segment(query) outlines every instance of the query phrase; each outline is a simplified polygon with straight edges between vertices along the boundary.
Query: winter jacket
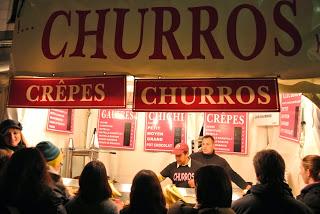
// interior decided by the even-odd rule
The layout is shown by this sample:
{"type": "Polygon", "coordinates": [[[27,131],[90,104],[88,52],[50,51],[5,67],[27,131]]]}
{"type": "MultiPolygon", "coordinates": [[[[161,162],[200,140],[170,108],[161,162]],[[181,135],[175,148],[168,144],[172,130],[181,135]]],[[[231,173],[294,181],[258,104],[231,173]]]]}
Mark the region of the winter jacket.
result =
{"type": "Polygon", "coordinates": [[[60,175],[57,173],[49,166],[49,174],[52,180],[54,185],[53,190],[61,200],[64,205],[69,201],[70,197],[70,196],[63,183],[60,175]]]}
{"type": "Polygon", "coordinates": [[[300,202],[294,199],[290,187],[285,183],[277,185],[261,184],[254,185],[247,193],[244,197],[232,203],[232,209],[238,214],[271,214],[269,213],[276,214],[280,213],[287,214],[308,214],[313,212],[307,206],[300,202]]]}
{"type": "Polygon", "coordinates": [[[116,205],[111,199],[107,199],[101,202],[93,203],[87,203],[84,201],[78,196],[76,196],[76,197],[70,200],[66,205],[66,209],[68,213],[69,214],[117,214],[119,213],[118,209],[116,205]]]}
{"type": "Polygon", "coordinates": [[[298,200],[304,203],[312,209],[315,214],[320,214],[320,182],[316,183],[315,183],[308,185],[302,189],[300,195],[298,196],[297,197],[298,200]]]}
{"type": "Polygon", "coordinates": [[[13,207],[13,208],[18,210],[20,214],[51,214],[67,214],[67,213],[62,203],[61,199],[57,196],[55,192],[48,188],[48,189],[44,191],[42,195],[40,196],[35,200],[30,199],[26,198],[25,200],[12,201],[10,200],[5,203],[4,202],[4,206],[9,207],[13,207]]]}
{"type": "Polygon", "coordinates": [[[168,214],[235,214],[235,212],[230,208],[221,208],[217,207],[211,208],[200,208],[198,209],[184,204],[183,202],[179,201],[173,205],[168,211],[168,214]]]}

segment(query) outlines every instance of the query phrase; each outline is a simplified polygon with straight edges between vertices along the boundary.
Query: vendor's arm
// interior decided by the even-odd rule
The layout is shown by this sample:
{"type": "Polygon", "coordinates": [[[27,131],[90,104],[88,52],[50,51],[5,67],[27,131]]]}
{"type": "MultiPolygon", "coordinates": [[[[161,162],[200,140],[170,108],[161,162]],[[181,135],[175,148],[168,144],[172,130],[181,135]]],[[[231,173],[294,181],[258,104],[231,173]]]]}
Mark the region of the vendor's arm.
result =
{"type": "Polygon", "coordinates": [[[170,178],[171,172],[171,167],[170,165],[172,164],[167,165],[162,171],[161,171],[159,175],[157,175],[158,178],[160,182],[164,180],[168,177],[170,178]]]}
{"type": "Polygon", "coordinates": [[[224,168],[225,168],[226,172],[229,174],[230,178],[232,181],[233,182],[239,187],[244,190],[245,189],[249,189],[251,186],[247,184],[247,182],[236,172],[232,169],[230,165],[226,162],[225,164],[226,164],[224,168]]]}
{"type": "Polygon", "coordinates": [[[157,174],[157,176],[160,182],[161,182],[167,178],[165,176],[164,178],[161,174],[157,174]]]}

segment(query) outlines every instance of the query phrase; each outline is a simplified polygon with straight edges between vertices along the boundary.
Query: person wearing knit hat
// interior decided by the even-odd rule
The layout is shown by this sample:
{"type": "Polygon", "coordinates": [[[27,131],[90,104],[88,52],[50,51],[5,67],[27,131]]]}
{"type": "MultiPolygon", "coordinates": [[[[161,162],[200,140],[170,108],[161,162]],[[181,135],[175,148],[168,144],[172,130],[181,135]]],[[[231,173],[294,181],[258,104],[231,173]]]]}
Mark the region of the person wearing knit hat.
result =
{"type": "Polygon", "coordinates": [[[6,119],[0,123],[0,134],[1,138],[0,143],[0,149],[3,150],[10,150],[14,152],[22,148],[28,147],[22,133],[22,127],[21,123],[15,120],[10,119],[6,119]]]}
{"type": "Polygon", "coordinates": [[[63,202],[63,204],[66,204],[69,200],[70,196],[65,186],[63,185],[62,180],[60,175],[60,171],[63,160],[63,155],[59,148],[49,141],[40,141],[36,146],[36,147],[42,154],[45,160],[47,161],[48,171],[55,185],[54,189],[53,190],[62,198],[63,202]]]}
{"type": "Polygon", "coordinates": [[[60,171],[61,166],[63,159],[62,152],[61,154],[60,149],[49,141],[42,141],[36,145],[36,147],[43,155],[46,160],[48,165],[52,167],[58,172],[60,171]]]}

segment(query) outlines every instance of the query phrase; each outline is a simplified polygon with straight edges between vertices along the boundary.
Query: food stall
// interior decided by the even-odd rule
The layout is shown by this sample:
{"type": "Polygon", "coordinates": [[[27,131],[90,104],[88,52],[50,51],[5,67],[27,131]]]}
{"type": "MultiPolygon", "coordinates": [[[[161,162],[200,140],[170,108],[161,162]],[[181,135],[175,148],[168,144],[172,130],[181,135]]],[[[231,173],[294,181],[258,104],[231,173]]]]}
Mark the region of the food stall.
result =
{"type": "MultiPolygon", "coordinates": [[[[292,116],[295,127],[289,127],[295,138],[279,136],[281,131],[279,102],[288,96],[278,96],[278,86],[274,86],[275,90],[274,96],[264,96],[270,88],[258,88],[265,85],[268,79],[276,80],[281,93],[303,93],[317,103],[317,93],[319,86],[319,53],[320,35],[318,27],[319,5],[312,1],[206,1],[206,0],[186,2],[174,1],[149,1],[145,0],[131,1],[73,1],[25,0],[17,19],[13,44],[12,73],[16,81],[27,75],[30,88],[18,90],[29,92],[29,98],[21,104],[11,103],[9,107],[23,107],[15,111],[16,118],[23,123],[26,137],[34,145],[44,138],[51,140],[61,148],[70,149],[70,137],[76,149],[90,149],[92,139],[98,140],[99,150],[99,159],[105,163],[110,177],[122,184],[131,183],[133,176],[140,170],[146,168],[158,172],[175,158],[170,152],[176,137],[186,142],[197,151],[197,140],[201,132],[214,134],[214,127],[233,129],[232,135],[240,129],[244,140],[240,147],[225,151],[229,141],[221,138],[221,154],[238,173],[248,181],[256,182],[251,159],[257,151],[266,148],[274,148],[282,154],[286,161],[288,181],[296,195],[303,184],[297,173],[301,156],[312,153],[319,153],[319,109],[304,96],[300,96],[300,101],[297,120],[292,116]],[[173,108],[166,102],[167,90],[161,95],[161,87],[179,87],[179,83],[190,82],[180,86],[181,95],[184,88],[200,87],[198,81],[203,78],[210,82],[224,78],[230,78],[240,82],[242,77],[247,84],[234,89],[235,95],[239,89],[240,101],[230,98],[232,92],[228,91],[231,86],[220,86],[221,94],[214,100],[203,107],[191,108],[186,105],[173,108]],[[124,103],[116,105],[75,104],[70,97],[70,93],[76,94],[78,82],[70,83],[77,78],[86,81],[92,77],[109,80],[118,75],[125,77],[124,87],[115,86],[105,96],[111,100],[121,97],[124,103]],[[68,132],[57,132],[48,128],[51,109],[65,109],[73,107],[73,130],[68,132]],[[138,82],[146,79],[149,84],[171,83],[165,86],[159,86],[160,95],[157,90],[139,91],[154,96],[145,98],[144,106],[135,106],[142,96],[138,96],[138,82]],[[50,89],[48,81],[52,81],[56,96],[60,87],[68,85],[70,104],[56,97],[50,102],[50,89]],[[255,94],[254,102],[261,103],[265,102],[277,104],[272,108],[259,108],[256,104],[247,109],[231,102],[248,103],[255,94]],[[162,113],[159,118],[163,117],[165,122],[160,127],[164,137],[151,127],[154,116],[152,112],[162,113]],[[185,113],[175,116],[180,119],[180,123],[172,124],[172,114],[181,112],[185,113]],[[103,130],[114,128],[113,135],[107,139],[103,130]],[[212,124],[212,118],[233,118],[227,124],[224,119],[212,124]],[[216,107],[220,97],[224,97],[227,105],[216,107]],[[243,127],[237,126],[238,122],[234,118],[245,118],[243,127]],[[249,98],[241,98],[241,89],[249,93],[249,98]],[[41,90],[47,91],[44,96],[31,94],[41,90]],[[269,117],[279,118],[274,123],[270,123],[269,117]],[[245,113],[245,115],[232,115],[233,111],[245,113]],[[267,118],[267,122],[256,122],[263,117],[267,118]],[[122,90],[126,93],[120,96],[115,93],[122,90]],[[250,112],[268,112],[263,115],[250,112]],[[106,124],[106,120],[111,123],[110,128],[106,124]],[[170,135],[174,140],[164,138],[170,135]],[[122,139],[117,142],[109,139],[122,139]],[[171,117],[164,116],[171,112],[171,117]],[[44,99],[49,102],[39,102],[44,99]],[[45,83],[38,83],[39,79],[45,83]]],[[[81,157],[74,157],[72,167],[72,176],[79,175],[84,163],[89,160],[81,157]]],[[[99,103],[101,98],[99,85],[96,96],[91,98],[99,103]]],[[[203,86],[204,96],[209,96],[214,93],[203,86]]],[[[192,101],[185,98],[184,104],[192,101]]],[[[68,173],[64,167],[64,176],[68,173]]],[[[217,87],[212,91],[220,91],[217,87]]]]}

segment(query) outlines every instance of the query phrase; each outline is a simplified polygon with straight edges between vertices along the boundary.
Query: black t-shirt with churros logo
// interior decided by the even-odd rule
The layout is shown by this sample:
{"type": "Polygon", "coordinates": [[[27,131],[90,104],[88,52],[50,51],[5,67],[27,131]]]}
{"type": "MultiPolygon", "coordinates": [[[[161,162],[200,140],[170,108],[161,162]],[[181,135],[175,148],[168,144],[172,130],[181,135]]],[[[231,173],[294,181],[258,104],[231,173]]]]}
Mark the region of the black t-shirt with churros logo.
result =
{"type": "Polygon", "coordinates": [[[177,169],[177,162],[174,162],[170,164],[159,173],[164,177],[167,177],[171,179],[173,183],[174,184],[178,187],[190,188],[189,184],[188,183],[189,180],[194,179],[194,174],[198,168],[199,169],[202,165],[202,164],[196,161],[191,159],[191,166],[189,167],[188,165],[182,166],[180,165],[177,169]]]}

